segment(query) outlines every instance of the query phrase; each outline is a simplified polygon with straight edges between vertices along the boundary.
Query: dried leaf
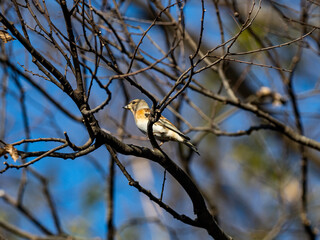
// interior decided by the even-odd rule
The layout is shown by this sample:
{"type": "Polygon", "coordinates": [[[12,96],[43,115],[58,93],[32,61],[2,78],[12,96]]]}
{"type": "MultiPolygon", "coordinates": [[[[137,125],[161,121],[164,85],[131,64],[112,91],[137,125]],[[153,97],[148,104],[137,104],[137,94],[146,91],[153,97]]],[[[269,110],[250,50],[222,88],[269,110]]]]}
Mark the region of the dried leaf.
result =
{"type": "Polygon", "coordinates": [[[280,93],[272,91],[269,87],[263,86],[256,92],[256,95],[259,99],[260,102],[267,103],[272,103],[272,105],[276,107],[284,105],[286,102],[286,100],[280,93]]]}
{"type": "Polygon", "coordinates": [[[256,94],[259,98],[271,95],[272,93],[271,89],[269,87],[263,86],[256,92],[256,94]]]}
{"type": "Polygon", "coordinates": [[[7,152],[4,148],[0,148],[0,157],[1,157],[7,153],[7,152]]]}
{"type": "Polygon", "coordinates": [[[16,161],[19,157],[18,151],[17,150],[13,145],[9,144],[8,144],[3,148],[7,151],[8,155],[9,153],[10,155],[15,162],[16,162],[16,161]]]}
{"type": "Polygon", "coordinates": [[[14,40],[16,39],[12,37],[7,31],[1,30],[0,31],[0,40],[4,42],[5,43],[9,42],[10,41],[14,40]]]}

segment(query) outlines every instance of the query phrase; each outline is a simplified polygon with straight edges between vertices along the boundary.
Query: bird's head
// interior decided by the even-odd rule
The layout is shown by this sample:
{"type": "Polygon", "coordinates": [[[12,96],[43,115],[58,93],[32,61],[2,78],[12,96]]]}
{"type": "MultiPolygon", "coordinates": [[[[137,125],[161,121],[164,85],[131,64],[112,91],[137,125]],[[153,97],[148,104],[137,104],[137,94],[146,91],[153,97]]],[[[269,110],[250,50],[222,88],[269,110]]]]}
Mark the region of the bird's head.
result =
{"type": "Polygon", "coordinates": [[[130,103],[123,107],[125,109],[132,110],[130,111],[134,114],[137,111],[141,109],[148,108],[149,108],[149,107],[145,100],[141,99],[134,99],[136,100],[132,100],[130,103]]]}

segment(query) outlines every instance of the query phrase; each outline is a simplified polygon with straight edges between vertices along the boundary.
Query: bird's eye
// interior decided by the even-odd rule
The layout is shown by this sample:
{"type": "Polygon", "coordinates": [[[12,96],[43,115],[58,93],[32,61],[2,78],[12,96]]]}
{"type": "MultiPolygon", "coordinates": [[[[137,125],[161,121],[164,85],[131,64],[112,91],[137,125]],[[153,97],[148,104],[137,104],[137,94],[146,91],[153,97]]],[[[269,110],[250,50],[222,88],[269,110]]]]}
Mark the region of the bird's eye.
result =
{"type": "Polygon", "coordinates": [[[132,101],[132,104],[136,104],[136,101],[132,101]]]}

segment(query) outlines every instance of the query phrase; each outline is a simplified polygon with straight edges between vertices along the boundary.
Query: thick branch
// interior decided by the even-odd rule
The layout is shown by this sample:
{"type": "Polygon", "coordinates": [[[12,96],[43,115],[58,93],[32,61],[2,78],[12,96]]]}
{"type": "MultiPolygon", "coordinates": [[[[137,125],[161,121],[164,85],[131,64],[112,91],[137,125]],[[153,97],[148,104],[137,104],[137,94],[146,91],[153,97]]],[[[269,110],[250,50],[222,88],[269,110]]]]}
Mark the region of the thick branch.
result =
{"type": "Polygon", "coordinates": [[[202,228],[206,229],[211,236],[217,239],[233,239],[225,234],[215,221],[210,213],[209,213],[202,195],[196,186],[185,172],[180,168],[166,155],[165,155],[158,150],[152,150],[144,147],[140,147],[132,145],[128,145],[120,141],[116,138],[109,134],[104,131],[99,131],[100,136],[99,140],[109,145],[116,151],[122,154],[127,155],[134,155],[134,156],[146,158],[159,164],[169,172],[179,183],[184,189],[190,198],[193,204],[194,212],[197,216],[197,220],[202,228]]]}

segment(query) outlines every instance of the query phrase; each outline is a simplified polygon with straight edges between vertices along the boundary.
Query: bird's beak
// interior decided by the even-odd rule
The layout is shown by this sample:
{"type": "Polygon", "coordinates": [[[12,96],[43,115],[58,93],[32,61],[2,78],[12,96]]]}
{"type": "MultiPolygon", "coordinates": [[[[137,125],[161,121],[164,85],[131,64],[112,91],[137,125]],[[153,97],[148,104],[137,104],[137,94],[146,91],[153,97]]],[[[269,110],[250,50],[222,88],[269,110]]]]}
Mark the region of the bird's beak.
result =
{"type": "Polygon", "coordinates": [[[127,106],[123,106],[123,109],[130,109],[129,105],[125,105],[127,106]]]}

